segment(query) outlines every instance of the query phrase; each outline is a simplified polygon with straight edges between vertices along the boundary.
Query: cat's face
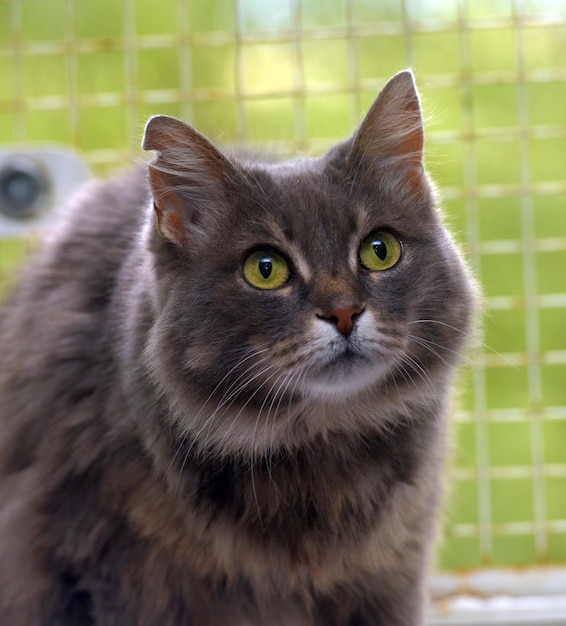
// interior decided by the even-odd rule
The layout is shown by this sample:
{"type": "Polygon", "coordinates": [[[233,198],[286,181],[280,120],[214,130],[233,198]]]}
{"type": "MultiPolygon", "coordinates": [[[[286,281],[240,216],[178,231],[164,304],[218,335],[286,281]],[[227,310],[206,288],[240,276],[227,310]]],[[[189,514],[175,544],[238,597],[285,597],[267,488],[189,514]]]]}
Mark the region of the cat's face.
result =
{"type": "Polygon", "coordinates": [[[215,345],[221,346],[214,358],[228,364],[231,353],[245,360],[245,365],[236,369],[238,376],[249,370],[243,380],[243,399],[257,392],[256,400],[278,401],[277,397],[292,393],[328,401],[341,401],[384,379],[405,357],[409,335],[415,333],[409,323],[421,315],[415,300],[415,290],[424,279],[427,263],[433,263],[435,254],[426,249],[436,245],[433,234],[411,225],[411,208],[384,196],[370,198],[351,193],[342,176],[324,161],[304,161],[282,171],[254,171],[257,198],[231,196],[233,205],[238,205],[238,221],[220,226],[201,254],[212,253],[197,282],[208,279],[210,288],[202,314],[200,348],[211,356],[215,345]]]}
{"type": "MultiPolygon", "coordinates": [[[[437,394],[434,375],[454,362],[468,328],[471,297],[461,260],[440,222],[430,184],[422,169],[422,125],[412,79],[406,74],[391,80],[353,139],[338,146],[321,159],[305,159],[278,165],[236,164],[225,159],[198,134],[174,121],[178,144],[161,167],[150,170],[158,227],[153,238],[157,295],[155,331],[147,351],[157,381],[175,398],[175,406],[198,406],[206,417],[229,423],[258,420],[276,423],[280,415],[293,415],[290,407],[300,404],[344,406],[372,402],[405,389],[420,396],[437,394]]],[[[159,144],[163,161],[172,134],[153,134],[155,147],[159,144]]]]}

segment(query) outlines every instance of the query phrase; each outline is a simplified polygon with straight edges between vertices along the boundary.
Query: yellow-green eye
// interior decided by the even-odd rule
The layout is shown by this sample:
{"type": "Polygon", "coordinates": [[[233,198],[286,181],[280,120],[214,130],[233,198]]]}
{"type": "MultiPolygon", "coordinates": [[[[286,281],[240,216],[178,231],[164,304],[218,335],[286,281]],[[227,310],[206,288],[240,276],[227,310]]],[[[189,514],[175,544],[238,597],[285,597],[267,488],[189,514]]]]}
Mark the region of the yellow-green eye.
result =
{"type": "Polygon", "coordinates": [[[245,260],[243,266],[243,274],[247,281],[253,286],[262,289],[275,289],[280,287],[287,283],[291,276],[291,272],[288,263],[284,257],[276,251],[267,249],[259,249],[252,252],[245,260]]]}
{"type": "Polygon", "coordinates": [[[386,270],[394,266],[401,258],[402,250],[401,242],[391,232],[378,230],[373,232],[362,241],[359,250],[359,260],[362,266],[368,270],[373,271],[381,271],[386,270]]]}

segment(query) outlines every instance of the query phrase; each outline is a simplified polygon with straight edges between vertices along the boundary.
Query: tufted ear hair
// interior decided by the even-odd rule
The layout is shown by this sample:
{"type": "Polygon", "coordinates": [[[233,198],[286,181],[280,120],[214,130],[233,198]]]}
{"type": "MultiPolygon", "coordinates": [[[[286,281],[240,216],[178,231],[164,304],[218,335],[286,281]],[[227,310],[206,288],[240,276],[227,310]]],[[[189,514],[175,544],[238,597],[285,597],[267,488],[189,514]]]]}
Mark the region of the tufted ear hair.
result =
{"type": "Polygon", "coordinates": [[[353,139],[349,159],[358,167],[363,164],[370,169],[376,164],[403,167],[414,172],[422,171],[424,136],[422,116],[419,97],[415,84],[413,73],[408,69],[395,75],[385,86],[373,103],[353,139]]]}
{"type": "Polygon", "coordinates": [[[157,227],[163,237],[182,247],[186,247],[190,240],[191,232],[198,229],[199,216],[213,209],[214,205],[225,200],[226,183],[237,176],[235,167],[203,136],[187,124],[172,117],[160,115],[150,118],[146,126],[142,145],[144,150],[157,150],[157,158],[149,164],[149,179],[157,220],[157,227]]]}

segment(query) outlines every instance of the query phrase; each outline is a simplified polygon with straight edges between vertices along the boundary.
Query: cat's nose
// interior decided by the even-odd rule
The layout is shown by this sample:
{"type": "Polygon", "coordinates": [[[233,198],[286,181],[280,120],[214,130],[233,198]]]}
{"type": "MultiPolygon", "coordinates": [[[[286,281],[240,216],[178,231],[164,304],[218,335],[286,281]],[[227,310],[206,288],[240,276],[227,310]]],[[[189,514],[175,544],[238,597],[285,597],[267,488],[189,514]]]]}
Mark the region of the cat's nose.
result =
{"type": "Polygon", "coordinates": [[[352,306],[350,307],[338,308],[328,311],[325,314],[318,316],[329,321],[335,325],[336,327],[342,334],[347,335],[351,332],[354,326],[356,319],[364,310],[356,306],[352,306]]]}

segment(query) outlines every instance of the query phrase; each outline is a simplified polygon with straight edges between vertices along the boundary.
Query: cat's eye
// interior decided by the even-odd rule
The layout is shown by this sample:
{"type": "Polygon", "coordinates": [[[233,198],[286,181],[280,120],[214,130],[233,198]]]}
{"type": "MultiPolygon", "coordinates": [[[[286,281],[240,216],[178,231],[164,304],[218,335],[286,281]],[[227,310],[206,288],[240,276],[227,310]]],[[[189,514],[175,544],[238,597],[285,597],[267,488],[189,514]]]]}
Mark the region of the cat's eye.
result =
{"type": "Polygon", "coordinates": [[[359,249],[359,263],[366,269],[372,271],[383,271],[392,268],[400,260],[402,252],[402,245],[399,239],[390,232],[382,230],[376,230],[369,234],[362,242],[359,249]]]}
{"type": "Polygon", "coordinates": [[[289,281],[292,275],[288,262],[282,255],[274,250],[268,249],[259,249],[250,253],[245,260],[243,264],[243,274],[248,283],[257,288],[269,290],[281,287],[289,281]]]}

